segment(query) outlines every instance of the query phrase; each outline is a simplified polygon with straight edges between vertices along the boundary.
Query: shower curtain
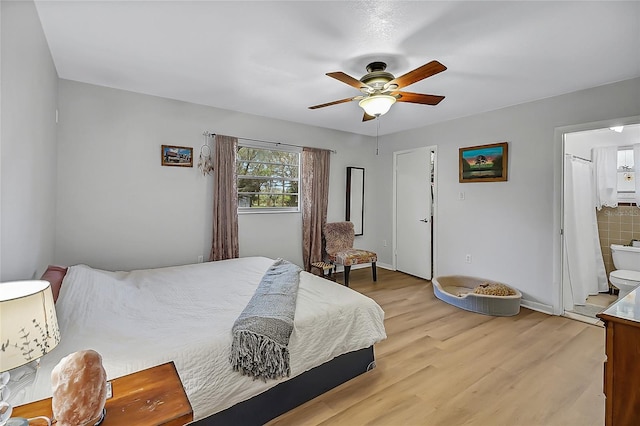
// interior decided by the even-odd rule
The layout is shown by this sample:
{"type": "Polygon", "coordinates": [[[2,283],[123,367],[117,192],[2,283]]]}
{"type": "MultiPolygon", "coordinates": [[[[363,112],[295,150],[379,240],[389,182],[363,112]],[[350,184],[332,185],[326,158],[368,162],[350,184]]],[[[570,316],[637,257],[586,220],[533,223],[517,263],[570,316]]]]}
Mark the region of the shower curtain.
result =
{"type": "Polygon", "coordinates": [[[608,283],[600,245],[596,216],[595,187],[593,167],[590,162],[567,155],[565,159],[564,245],[568,279],[569,277],[572,300],[565,300],[565,308],[572,305],[584,305],[588,296],[603,292],[608,291],[608,283]]]}
{"type": "Polygon", "coordinates": [[[592,155],[594,171],[595,187],[595,200],[597,209],[600,210],[604,207],[618,207],[617,177],[617,164],[618,150],[617,146],[605,146],[603,147],[596,147],[592,148],[592,155]]]}

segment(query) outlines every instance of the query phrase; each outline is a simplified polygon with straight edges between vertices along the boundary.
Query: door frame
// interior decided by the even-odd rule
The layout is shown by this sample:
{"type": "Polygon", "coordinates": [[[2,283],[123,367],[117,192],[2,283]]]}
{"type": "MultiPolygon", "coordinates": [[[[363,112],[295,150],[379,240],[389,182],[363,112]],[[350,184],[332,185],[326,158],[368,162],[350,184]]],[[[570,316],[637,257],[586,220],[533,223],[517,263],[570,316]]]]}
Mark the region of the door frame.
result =
{"type": "Polygon", "coordinates": [[[553,302],[553,313],[557,315],[566,315],[564,308],[564,296],[563,292],[566,284],[564,278],[564,194],[564,176],[565,170],[564,166],[565,150],[564,146],[565,134],[570,133],[593,130],[620,125],[630,125],[640,123],[640,115],[628,117],[616,118],[555,128],[554,135],[554,196],[553,203],[554,219],[553,230],[554,234],[553,239],[553,283],[554,287],[553,302]]]}
{"type": "Polygon", "coordinates": [[[396,189],[397,181],[397,159],[398,155],[414,152],[420,150],[425,150],[429,152],[433,152],[434,159],[433,172],[434,176],[433,181],[434,190],[432,195],[433,211],[433,215],[431,219],[431,236],[432,246],[431,255],[432,277],[437,276],[437,237],[437,221],[438,205],[437,201],[438,187],[438,158],[436,145],[420,147],[393,152],[392,183],[393,196],[392,197],[393,209],[392,216],[392,264],[393,270],[397,270],[397,193],[396,189]]]}

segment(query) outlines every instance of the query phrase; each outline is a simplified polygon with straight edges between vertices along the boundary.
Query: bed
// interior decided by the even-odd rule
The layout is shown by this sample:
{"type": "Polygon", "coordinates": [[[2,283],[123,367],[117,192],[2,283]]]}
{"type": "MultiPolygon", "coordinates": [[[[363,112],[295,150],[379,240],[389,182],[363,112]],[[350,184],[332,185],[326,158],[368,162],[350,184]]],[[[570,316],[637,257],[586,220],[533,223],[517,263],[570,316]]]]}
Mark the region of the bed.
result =
{"type": "Polygon", "coordinates": [[[78,350],[93,349],[103,355],[103,363],[109,379],[170,361],[174,362],[194,412],[194,420],[199,424],[226,423],[243,415],[247,407],[252,411],[292,393],[297,397],[279,410],[268,410],[267,418],[252,418],[249,423],[262,423],[299,404],[366,370],[373,359],[373,345],[386,338],[383,322],[384,312],[373,300],[350,289],[306,272],[301,272],[293,331],[289,344],[291,363],[291,377],[275,380],[255,380],[232,370],[229,360],[232,325],[254,293],[263,275],[275,260],[263,257],[249,257],[237,259],[172,267],[121,272],[110,272],[79,265],[70,267],[65,275],[56,306],[62,341],[53,351],[43,357],[33,383],[25,390],[23,403],[51,396],[50,372],[63,356],[78,350]],[[323,377],[319,385],[314,377],[323,377]]]}

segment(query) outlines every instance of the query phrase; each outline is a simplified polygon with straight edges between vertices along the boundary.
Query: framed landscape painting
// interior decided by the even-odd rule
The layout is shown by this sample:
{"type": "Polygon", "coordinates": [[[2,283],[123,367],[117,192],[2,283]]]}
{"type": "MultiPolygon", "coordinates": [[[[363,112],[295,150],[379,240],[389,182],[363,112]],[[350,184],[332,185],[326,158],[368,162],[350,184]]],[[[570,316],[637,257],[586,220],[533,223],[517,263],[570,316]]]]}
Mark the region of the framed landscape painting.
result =
{"type": "Polygon", "coordinates": [[[493,144],[462,148],[459,149],[459,183],[478,182],[488,182],[507,181],[508,157],[508,142],[502,142],[493,144]]]}
{"type": "Polygon", "coordinates": [[[161,162],[162,166],[172,166],[193,167],[193,147],[187,147],[168,145],[162,145],[161,154],[161,162]]]}

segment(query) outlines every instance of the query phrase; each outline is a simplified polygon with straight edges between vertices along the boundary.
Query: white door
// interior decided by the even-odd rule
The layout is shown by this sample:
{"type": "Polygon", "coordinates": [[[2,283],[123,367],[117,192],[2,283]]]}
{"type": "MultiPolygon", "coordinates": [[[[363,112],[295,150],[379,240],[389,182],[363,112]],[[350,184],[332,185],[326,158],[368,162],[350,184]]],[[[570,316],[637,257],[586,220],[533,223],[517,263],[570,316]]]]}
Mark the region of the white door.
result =
{"type": "Polygon", "coordinates": [[[425,279],[432,279],[432,219],[431,208],[432,204],[431,181],[431,152],[435,149],[427,148],[420,148],[412,150],[394,153],[395,237],[394,241],[395,259],[396,270],[425,279]]]}

